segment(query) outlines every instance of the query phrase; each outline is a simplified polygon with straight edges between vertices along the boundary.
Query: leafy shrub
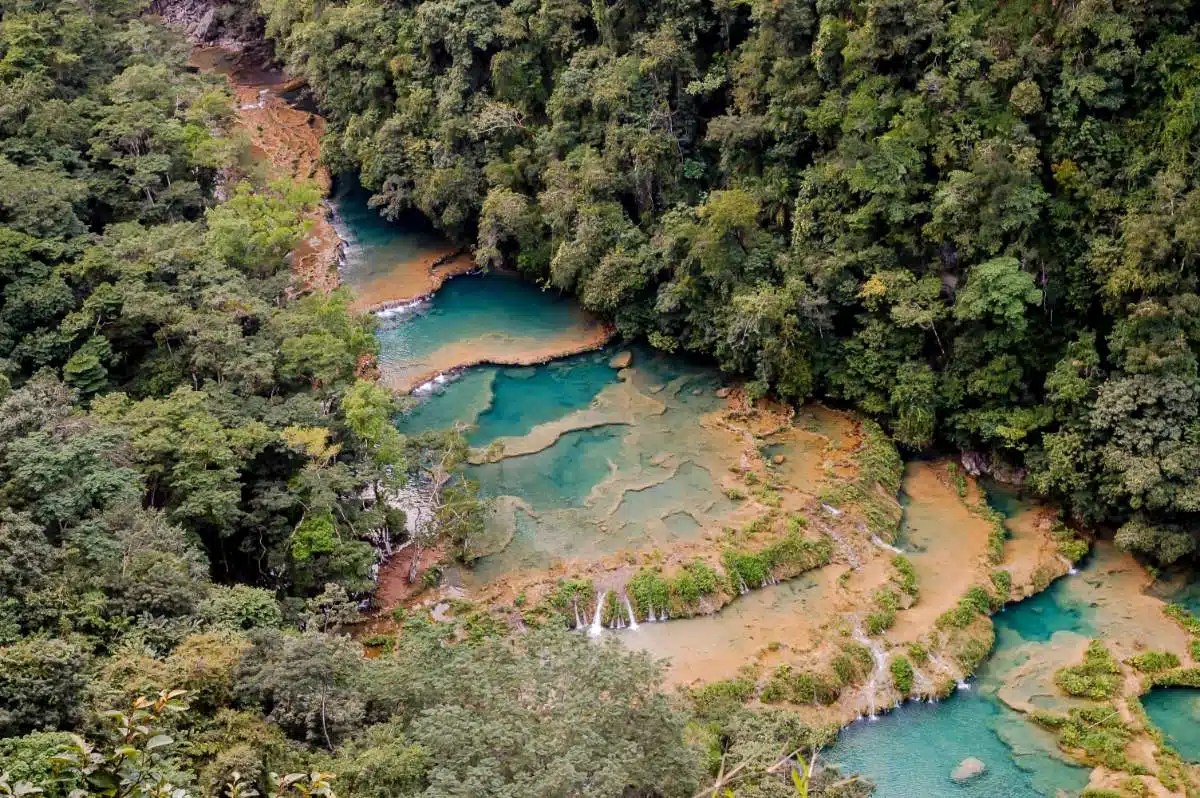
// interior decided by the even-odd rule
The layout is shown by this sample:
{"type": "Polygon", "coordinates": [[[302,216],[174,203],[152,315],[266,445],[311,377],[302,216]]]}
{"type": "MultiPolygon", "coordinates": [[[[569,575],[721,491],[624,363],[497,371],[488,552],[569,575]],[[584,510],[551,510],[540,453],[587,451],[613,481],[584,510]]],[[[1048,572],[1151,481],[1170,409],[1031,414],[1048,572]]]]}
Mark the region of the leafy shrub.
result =
{"type": "Polygon", "coordinates": [[[991,572],[990,577],[1000,597],[1006,600],[1011,596],[1012,582],[1012,577],[1010,572],[1002,569],[998,569],[991,572]]]}
{"type": "Polygon", "coordinates": [[[912,690],[914,678],[914,672],[913,667],[909,660],[902,655],[897,655],[892,658],[889,665],[895,687],[901,694],[906,695],[912,690]]]}
{"type": "Polygon", "coordinates": [[[919,591],[916,571],[911,561],[903,555],[898,554],[892,558],[892,564],[896,571],[895,581],[902,591],[915,598],[919,591]]]}
{"type": "Polygon", "coordinates": [[[1179,667],[1180,663],[1178,656],[1171,652],[1159,651],[1148,651],[1130,658],[1129,663],[1137,670],[1144,673],[1155,673],[1179,667]]]}
{"type": "Polygon", "coordinates": [[[697,715],[702,718],[709,718],[726,714],[732,709],[743,704],[753,696],[755,691],[755,683],[748,679],[741,678],[737,679],[716,681],[691,690],[690,696],[697,715]]]}
{"type": "Polygon", "coordinates": [[[778,667],[764,686],[761,695],[762,702],[775,703],[783,701],[796,704],[831,704],[836,701],[840,694],[840,687],[825,676],[818,674],[794,670],[791,666],[786,664],[778,667]]]}
{"type": "Polygon", "coordinates": [[[1121,720],[1118,711],[1110,704],[1102,704],[1097,706],[1070,710],[1068,717],[1039,712],[1033,714],[1033,719],[1041,725],[1057,732],[1060,746],[1066,750],[1081,750],[1088,762],[1101,764],[1112,769],[1141,774],[1144,769],[1128,761],[1124,753],[1133,733],[1121,720]]]}
{"type": "Polygon", "coordinates": [[[1081,664],[1060,669],[1055,676],[1055,683],[1069,695],[1099,700],[1113,697],[1117,692],[1120,684],[1120,670],[1118,664],[1100,640],[1093,640],[1089,645],[1081,664]]]}

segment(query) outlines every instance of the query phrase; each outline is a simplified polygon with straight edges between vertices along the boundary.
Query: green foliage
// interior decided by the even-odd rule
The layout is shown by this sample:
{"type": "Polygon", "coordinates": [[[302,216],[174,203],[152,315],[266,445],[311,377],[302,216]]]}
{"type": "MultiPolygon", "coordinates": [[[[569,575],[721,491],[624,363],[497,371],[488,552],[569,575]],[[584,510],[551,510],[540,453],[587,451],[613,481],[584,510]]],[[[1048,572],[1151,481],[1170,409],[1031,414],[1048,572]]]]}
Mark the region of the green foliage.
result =
{"type": "Polygon", "coordinates": [[[739,679],[713,681],[692,689],[689,694],[697,715],[700,719],[707,719],[728,714],[733,708],[742,705],[755,695],[756,685],[752,679],[739,678],[739,679]]]}
{"type": "Polygon", "coordinates": [[[62,639],[29,638],[0,649],[0,736],[14,736],[38,729],[50,730],[72,726],[79,718],[88,657],[78,646],[62,639]]]}
{"type": "Polygon", "coordinates": [[[1032,717],[1038,723],[1056,732],[1060,746],[1066,750],[1080,752],[1088,763],[1102,765],[1117,770],[1140,774],[1144,769],[1127,759],[1125,749],[1134,734],[1120,718],[1119,712],[1110,704],[1105,703],[1092,707],[1072,709],[1066,717],[1037,711],[1032,717]]]}
{"type": "Polygon", "coordinates": [[[911,663],[904,655],[893,655],[890,660],[889,667],[895,688],[903,695],[907,695],[912,690],[914,678],[914,671],[911,663]]]}
{"type": "Polygon", "coordinates": [[[786,534],[760,551],[754,552],[729,548],[722,553],[722,564],[728,578],[730,592],[736,595],[743,588],[760,587],[768,581],[791,578],[804,572],[827,564],[832,556],[833,546],[831,538],[824,535],[814,540],[805,538],[798,530],[790,528],[786,534]]]}
{"type": "Polygon", "coordinates": [[[899,605],[899,598],[895,592],[889,588],[883,588],[874,592],[873,601],[875,610],[868,614],[866,621],[867,633],[871,635],[877,635],[891,628],[894,624],[899,605]]]}
{"type": "Polygon", "coordinates": [[[994,587],[996,588],[999,598],[1005,601],[1011,596],[1012,582],[1012,577],[1009,571],[997,569],[990,572],[990,578],[994,587]]]}
{"type": "Polygon", "coordinates": [[[825,675],[794,670],[790,665],[785,664],[778,667],[764,684],[760,697],[764,703],[786,702],[796,704],[833,704],[840,694],[840,686],[825,675]]]}
{"type": "Polygon", "coordinates": [[[915,568],[910,560],[903,555],[895,555],[891,561],[896,573],[894,580],[903,592],[913,597],[917,596],[919,592],[915,568]]]}
{"type": "Polygon", "coordinates": [[[1003,600],[994,596],[981,586],[975,585],[968,589],[955,608],[944,613],[937,619],[936,624],[942,628],[964,628],[970,625],[979,615],[988,615],[1002,604],[1003,600]]]}
{"type": "Polygon", "coordinates": [[[1139,671],[1144,673],[1153,674],[1179,667],[1180,663],[1178,656],[1171,652],[1161,651],[1147,651],[1129,658],[1129,664],[1139,671]]]}
{"type": "Polygon", "coordinates": [[[1152,687],[1179,687],[1200,688],[1200,668],[1193,667],[1174,670],[1152,675],[1150,682],[1152,687]]]}
{"type": "Polygon", "coordinates": [[[1081,664],[1063,668],[1055,673],[1055,684],[1069,695],[1097,700],[1111,698],[1119,692],[1121,679],[1119,665],[1100,640],[1093,640],[1089,645],[1081,664]]]}

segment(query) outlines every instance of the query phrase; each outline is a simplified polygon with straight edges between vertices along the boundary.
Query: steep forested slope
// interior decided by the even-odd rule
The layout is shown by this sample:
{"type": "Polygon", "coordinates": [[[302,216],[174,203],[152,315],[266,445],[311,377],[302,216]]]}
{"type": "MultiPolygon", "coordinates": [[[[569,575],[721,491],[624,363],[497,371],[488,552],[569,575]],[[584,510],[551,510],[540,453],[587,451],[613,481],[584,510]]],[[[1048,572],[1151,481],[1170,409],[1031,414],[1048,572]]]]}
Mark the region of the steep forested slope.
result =
{"type": "Polygon", "coordinates": [[[1198,43],[1194,8],[1185,3],[1107,1],[776,0],[640,2],[636,0],[463,0],[303,2],[264,0],[268,31],[293,70],[307,78],[332,125],[326,149],[335,166],[359,168],[385,213],[416,206],[455,237],[476,246],[480,263],[515,265],[614,317],[625,334],[645,334],[659,347],[703,352],[788,398],[835,397],[883,419],[900,442],[916,450],[939,444],[988,451],[1026,468],[1038,489],[1067,500],[1084,521],[1113,523],[1123,544],[1169,562],[1195,551],[1200,492],[1200,397],[1196,281],[1200,204],[1196,181],[1198,43]]]}

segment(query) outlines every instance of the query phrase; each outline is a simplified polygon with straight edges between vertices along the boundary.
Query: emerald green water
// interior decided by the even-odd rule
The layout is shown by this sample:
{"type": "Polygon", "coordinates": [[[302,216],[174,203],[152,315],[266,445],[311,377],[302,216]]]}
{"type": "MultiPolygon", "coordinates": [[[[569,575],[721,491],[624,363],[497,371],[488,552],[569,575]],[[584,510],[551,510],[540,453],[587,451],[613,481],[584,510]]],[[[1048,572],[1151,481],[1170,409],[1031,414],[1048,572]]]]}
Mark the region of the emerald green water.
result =
{"type": "MultiPolygon", "coordinates": [[[[608,365],[618,350],[611,348],[528,368],[471,368],[460,378],[436,386],[397,422],[401,431],[412,433],[457,423],[469,425],[468,443],[480,449],[500,440],[513,455],[467,468],[467,476],[479,483],[482,496],[498,501],[489,522],[488,537],[508,544],[477,561],[474,575],[485,581],[570,558],[592,560],[628,549],[645,549],[698,537],[704,527],[727,517],[737,507],[724,497],[717,480],[727,467],[728,439],[701,426],[701,417],[723,405],[714,393],[720,382],[714,371],[635,346],[632,366],[621,371],[608,365]]],[[[491,302],[510,301],[514,294],[492,292],[491,302]]],[[[447,318],[459,305],[448,301],[447,318]]]]}
{"type": "Polygon", "coordinates": [[[960,690],[941,703],[908,703],[873,722],[859,721],[844,730],[835,746],[828,753],[828,760],[840,763],[849,772],[859,772],[877,783],[876,798],[950,798],[957,795],[978,798],[1017,798],[1056,795],[1059,789],[1074,793],[1086,786],[1089,770],[1066,763],[1048,734],[1002,703],[997,696],[1003,676],[1029,658],[1029,644],[1047,644],[1058,631],[1087,635],[1094,634],[1089,608],[1071,596],[1063,579],[1046,591],[995,616],[997,643],[991,657],[980,669],[969,690],[960,690]],[[951,772],[966,757],[979,758],[988,768],[982,776],[963,784],[952,781],[951,772]]]}
{"type": "Polygon", "coordinates": [[[452,369],[459,363],[468,362],[481,356],[499,357],[520,352],[587,326],[588,320],[576,304],[554,292],[544,291],[531,282],[508,276],[484,275],[463,277],[450,281],[429,301],[401,312],[385,311],[379,314],[380,368],[386,379],[403,381],[411,376],[452,369]]]}
{"type": "Polygon", "coordinates": [[[1142,704],[1151,719],[1166,736],[1168,743],[1188,762],[1200,762],[1200,690],[1183,688],[1164,688],[1153,690],[1142,698],[1142,704]]]}

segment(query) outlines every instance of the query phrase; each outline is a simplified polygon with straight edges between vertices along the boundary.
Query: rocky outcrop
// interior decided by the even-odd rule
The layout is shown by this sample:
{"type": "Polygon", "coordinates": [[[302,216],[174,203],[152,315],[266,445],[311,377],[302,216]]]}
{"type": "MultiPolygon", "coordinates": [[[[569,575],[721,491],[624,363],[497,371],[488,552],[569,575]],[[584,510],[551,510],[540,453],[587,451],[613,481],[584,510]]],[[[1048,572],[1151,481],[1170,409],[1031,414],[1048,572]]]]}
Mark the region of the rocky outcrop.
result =
{"type": "Polygon", "coordinates": [[[960,461],[965,471],[972,476],[990,476],[998,482],[1019,486],[1024,483],[1027,473],[1024,468],[1017,467],[983,452],[973,451],[966,451],[961,453],[960,461]]]}
{"type": "Polygon", "coordinates": [[[166,23],[181,30],[189,41],[195,44],[219,44],[228,49],[239,50],[249,47],[262,46],[263,24],[252,3],[242,2],[221,2],[217,0],[154,0],[151,8],[166,23]]]}
{"type": "Polygon", "coordinates": [[[951,778],[956,782],[961,783],[969,781],[983,774],[986,770],[986,766],[984,762],[974,757],[968,757],[961,762],[951,773],[951,778]]]}

